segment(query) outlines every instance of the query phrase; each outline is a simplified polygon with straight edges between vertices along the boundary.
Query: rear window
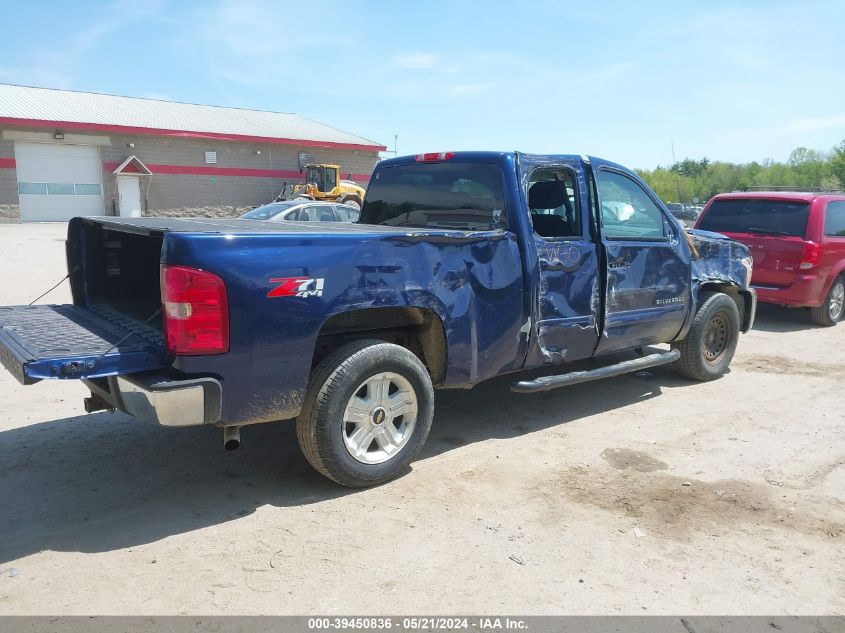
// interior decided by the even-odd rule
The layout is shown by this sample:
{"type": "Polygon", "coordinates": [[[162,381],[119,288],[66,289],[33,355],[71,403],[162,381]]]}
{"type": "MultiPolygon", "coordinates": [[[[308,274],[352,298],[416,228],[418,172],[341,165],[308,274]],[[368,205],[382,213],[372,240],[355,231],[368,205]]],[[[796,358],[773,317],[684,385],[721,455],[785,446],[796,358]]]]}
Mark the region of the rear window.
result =
{"type": "Polygon", "coordinates": [[[735,233],[750,233],[787,236],[804,237],[806,229],[810,203],[772,200],[748,199],[724,199],[714,200],[698,228],[709,231],[735,233]]]}
{"type": "Polygon", "coordinates": [[[389,167],[378,171],[369,184],[360,217],[359,223],[407,227],[471,230],[486,230],[506,228],[502,177],[498,167],[490,164],[449,163],[443,162],[389,167]]]}

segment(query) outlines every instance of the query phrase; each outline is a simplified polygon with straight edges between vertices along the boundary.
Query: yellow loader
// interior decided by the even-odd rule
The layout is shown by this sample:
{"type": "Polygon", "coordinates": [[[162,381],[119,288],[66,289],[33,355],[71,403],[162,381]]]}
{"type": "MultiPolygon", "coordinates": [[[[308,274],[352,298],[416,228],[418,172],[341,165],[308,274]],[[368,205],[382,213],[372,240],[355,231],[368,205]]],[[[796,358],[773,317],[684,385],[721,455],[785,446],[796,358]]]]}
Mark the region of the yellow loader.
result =
{"type": "Polygon", "coordinates": [[[307,164],[305,168],[305,182],[294,185],[286,199],[305,198],[322,201],[334,201],[360,208],[364,197],[365,189],[354,182],[340,179],[340,166],[332,164],[307,164]]]}

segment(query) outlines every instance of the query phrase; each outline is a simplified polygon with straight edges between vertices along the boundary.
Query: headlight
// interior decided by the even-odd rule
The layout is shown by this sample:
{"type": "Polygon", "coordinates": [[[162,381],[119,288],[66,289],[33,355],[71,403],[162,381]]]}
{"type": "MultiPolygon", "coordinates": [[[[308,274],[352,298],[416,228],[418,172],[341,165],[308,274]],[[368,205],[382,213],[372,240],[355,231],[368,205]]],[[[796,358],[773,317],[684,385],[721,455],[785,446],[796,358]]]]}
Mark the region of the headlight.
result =
{"type": "Polygon", "coordinates": [[[746,271],[745,276],[745,288],[750,287],[751,283],[753,268],[753,258],[750,256],[746,256],[740,260],[746,271]]]}

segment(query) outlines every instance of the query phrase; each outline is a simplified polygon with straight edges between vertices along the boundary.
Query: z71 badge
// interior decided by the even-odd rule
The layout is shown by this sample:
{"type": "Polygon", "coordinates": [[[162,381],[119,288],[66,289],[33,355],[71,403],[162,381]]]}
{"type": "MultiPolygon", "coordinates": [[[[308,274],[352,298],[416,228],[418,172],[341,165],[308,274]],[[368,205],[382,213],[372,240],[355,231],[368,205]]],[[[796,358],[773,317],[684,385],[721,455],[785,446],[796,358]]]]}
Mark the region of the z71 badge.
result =
{"type": "Polygon", "coordinates": [[[269,279],[270,283],[279,284],[267,293],[267,298],[284,297],[322,297],[324,285],[324,278],[314,278],[293,277],[289,278],[275,278],[269,279]]]}

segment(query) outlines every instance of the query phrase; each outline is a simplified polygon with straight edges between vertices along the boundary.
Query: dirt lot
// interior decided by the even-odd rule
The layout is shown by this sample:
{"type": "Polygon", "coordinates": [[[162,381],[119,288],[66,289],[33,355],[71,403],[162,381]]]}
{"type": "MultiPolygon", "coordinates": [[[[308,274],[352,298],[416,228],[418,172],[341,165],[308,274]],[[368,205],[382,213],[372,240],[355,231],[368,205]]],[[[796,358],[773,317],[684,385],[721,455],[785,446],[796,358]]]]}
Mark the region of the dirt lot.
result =
{"type": "MultiPolygon", "coordinates": [[[[245,429],[238,453],[223,452],[220,432],[210,428],[162,429],[117,414],[83,414],[81,384],[48,382],[24,388],[2,371],[0,383],[0,614],[326,613],[536,613],[845,614],[845,397],[845,324],[831,330],[812,327],[801,313],[763,306],[754,331],[743,338],[731,374],[710,384],[692,384],[663,369],[531,396],[509,393],[507,380],[497,380],[467,392],[438,392],[434,427],[423,456],[404,478],[365,492],[340,489],[312,472],[297,449],[293,425],[284,423],[245,429]]],[[[0,304],[27,302],[63,276],[63,225],[0,225],[0,304]]],[[[66,284],[49,297],[54,303],[69,300],[66,284]]]]}

